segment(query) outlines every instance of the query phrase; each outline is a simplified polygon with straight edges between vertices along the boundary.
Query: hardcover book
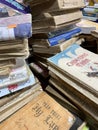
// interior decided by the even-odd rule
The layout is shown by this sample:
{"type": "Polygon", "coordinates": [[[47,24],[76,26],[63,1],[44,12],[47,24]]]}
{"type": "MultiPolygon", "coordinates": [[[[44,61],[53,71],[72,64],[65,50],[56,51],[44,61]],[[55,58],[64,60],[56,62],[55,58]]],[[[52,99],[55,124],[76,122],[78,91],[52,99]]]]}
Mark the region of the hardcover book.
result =
{"type": "Polygon", "coordinates": [[[76,44],[72,44],[74,45],[69,46],[67,49],[60,53],[59,53],[56,55],[50,58],[48,58],[48,62],[52,65],[59,69],[60,70],[64,73],[65,73],[78,82],[82,84],[85,88],[86,89],[92,93],[95,93],[98,98],[98,89],[97,85],[98,79],[97,81],[98,75],[98,58],[97,54],[95,54],[85,49],[84,49],[78,45],[76,44]]]}

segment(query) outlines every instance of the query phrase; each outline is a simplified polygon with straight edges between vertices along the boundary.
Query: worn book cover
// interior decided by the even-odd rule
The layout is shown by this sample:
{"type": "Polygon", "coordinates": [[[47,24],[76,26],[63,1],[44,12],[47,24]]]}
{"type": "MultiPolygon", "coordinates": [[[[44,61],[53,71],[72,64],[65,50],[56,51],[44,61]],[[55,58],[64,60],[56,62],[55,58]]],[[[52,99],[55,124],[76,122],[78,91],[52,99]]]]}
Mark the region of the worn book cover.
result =
{"type": "Polygon", "coordinates": [[[84,0],[58,0],[52,1],[54,0],[50,0],[43,3],[37,4],[36,5],[30,4],[31,9],[33,13],[31,14],[34,16],[39,15],[39,11],[40,13],[45,12],[49,12],[61,10],[66,10],[71,9],[84,7],[84,0]]]}
{"type": "Polygon", "coordinates": [[[43,28],[50,26],[56,26],[69,22],[82,18],[82,13],[79,9],[77,10],[73,9],[75,10],[62,11],[60,11],[53,13],[47,13],[43,14],[44,16],[40,18],[40,16],[38,20],[38,18],[35,18],[37,19],[32,21],[32,25],[34,29],[41,28],[45,27],[43,28]]]}
{"type": "Polygon", "coordinates": [[[6,130],[13,129],[14,126],[14,130],[18,130],[22,129],[23,130],[27,129],[34,130],[51,130],[56,129],[65,130],[69,130],[73,124],[75,120],[75,117],[66,109],[65,109],[54,100],[47,94],[44,92],[38,96],[21,109],[5,121],[2,124],[1,122],[0,129],[2,130],[6,130]]]}
{"type": "Polygon", "coordinates": [[[18,92],[19,94],[15,97],[13,97],[13,99],[9,101],[4,105],[0,107],[0,123],[13,114],[18,110],[21,108],[36,97],[42,92],[42,88],[38,82],[36,84],[32,86],[27,89],[23,89],[23,90],[18,92]]]}
{"type": "Polygon", "coordinates": [[[97,54],[95,54],[85,49],[84,49],[78,45],[76,44],[72,44],[74,45],[69,46],[67,49],[60,53],[59,53],[56,55],[50,58],[48,58],[49,63],[51,64],[65,73],[78,82],[82,84],[85,88],[86,89],[91,92],[96,94],[97,97],[98,95],[98,89],[97,85],[98,81],[98,58],[97,54]]]}
{"type": "Polygon", "coordinates": [[[12,40],[18,38],[27,38],[32,36],[32,23],[31,25],[32,21],[31,14],[23,14],[21,15],[9,17],[7,17],[0,19],[0,33],[1,33],[0,37],[0,41],[7,40],[12,40]]]}
{"type": "MultiPolygon", "coordinates": [[[[26,73],[24,69],[21,69],[21,72],[20,69],[17,70],[18,72],[17,74],[17,72],[15,73],[14,73],[13,77],[10,78],[12,79],[8,79],[8,85],[5,81],[6,85],[6,86],[3,87],[5,88],[0,88],[0,97],[2,97],[6,95],[10,94],[23,89],[31,86],[35,84],[36,82],[34,75],[30,70],[29,67],[26,71],[26,73]],[[19,70],[20,72],[20,74],[18,74],[19,72],[19,70]],[[25,80],[20,80],[23,79],[25,80]]],[[[3,82],[1,79],[1,84],[3,82]]]]}

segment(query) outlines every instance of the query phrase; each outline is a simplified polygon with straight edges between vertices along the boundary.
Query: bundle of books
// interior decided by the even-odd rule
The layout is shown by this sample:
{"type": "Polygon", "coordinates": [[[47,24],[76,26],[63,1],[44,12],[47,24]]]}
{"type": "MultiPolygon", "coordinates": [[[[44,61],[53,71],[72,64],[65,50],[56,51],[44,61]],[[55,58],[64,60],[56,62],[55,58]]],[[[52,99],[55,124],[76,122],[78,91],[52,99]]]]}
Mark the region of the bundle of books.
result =
{"type": "MultiPolygon", "coordinates": [[[[92,126],[94,130],[95,129],[97,130],[98,126],[98,110],[97,112],[98,106],[98,89],[97,85],[98,79],[98,63],[97,65],[98,59],[98,55],[91,52],[83,48],[76,44],[74,44],[70,46],[65,50],[49,58],[48,57],[49,71],[50,76],[51,76],[49,81],[51,85],[53,85],[55,89],[56,89],[61,93],[67,97],[83,114],[84,117],[91,127],[92,126]]],[[[72,108],[72,105],[71,106],[72,108]]]]}
{"type": "Polygon", "coordinates": [[[96,22],[98,21],[98,1],[96,1],[92,0],[88,2],[88,5],[87,3],[85,9],[84,7],[82,11],[83,13],[83,18],[89,20],[96,22]]]}
{"type": "Polygon", "coordinates": [[[68,46],[79,40],[78,44],[81,44],[81,39],[79,39],[77,35],[81,32],[81,30],[80,28],[75,26],[76,23],[81,19],[82,15],[82,11],[80,11],[80,8],[84,6],[84,1],[82,0],[69,0],[69,1],[53,0],[55,1],[49,0],[42,1],[38,0],[37,1],[31,0],[25,1],[27,0],[24,1],[25,4],[29,4],[31,8],[32,18],[33,18],[32,22],[33,30],[33,34],[31,38],[29,39],[29,43],[32,49],[33,54],[39,55],[43,57],[48,57],[53,55],[62,51],[68,46]]]}
{"type": "Polygon", "coordinates": [[[32,36],[32,18],[30,13],[29,15],[29,11],[28,7],[21,4],[16,1],[11,0],[11,1],[4,0],[0,0],[0,122],[4,120],[20,108],[26,104],[40,93],[42,90],[38,80],[36,79],[34,75],[30,70],[26,63],[25,59],[28,58],[29,54],[28,42],[28,38],[32,36]],[[32,95],[33,93],[34,95],[34,96],[32,95]],[[35,93],[36,91],[36,95],[35,93]]]}

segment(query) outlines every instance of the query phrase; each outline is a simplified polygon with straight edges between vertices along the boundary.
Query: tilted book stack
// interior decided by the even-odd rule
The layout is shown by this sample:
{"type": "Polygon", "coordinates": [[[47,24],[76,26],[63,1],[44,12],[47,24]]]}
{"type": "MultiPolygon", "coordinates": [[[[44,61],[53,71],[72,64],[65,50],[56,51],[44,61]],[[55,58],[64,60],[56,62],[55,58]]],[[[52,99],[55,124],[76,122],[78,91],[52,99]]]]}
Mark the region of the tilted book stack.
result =
{"type": "Polygon", "coordinates": [[[29,10],[28,6],[23,6],[25,5],[21,4],[14,0],[9,1],[5,0],[0,0],[0,122],[4,120],[9,116],[15,112],[30,101],[39,94],[42,90],[39,82],[29,68],[26,63],[25,59],[27,59],[29,55],[28,38],[32,36],[32,17],[30,13],[29,14],[29,10]]]}
{"type": "Polygon", "coordinates": [[[51,84],[62,93],[82,111],[86,118],[87,122],[97,130],[98,126],[98,110],[97,112],[98,106],[98,89],[97,85],[98,79],[98,58],[97,54],[95,54],[83,48],[76,44],[70,45],[67,49],[60,53],[59,53],[52,57],[48,59],[49,67],[49,72],[51,76],[50,81],[49,79],[50,84],[51,84]]]}
{"type": "Polygon", "coordinates": [[[84,6],[84,1],[82,0],[74,0],[67,1],[61,0],[57,0],[51,1],[53,0],[46,1],[48,0],[42,1],[36,1],[32,0],[28,1],[25,0],[24,2],[25,4],[29,4],[31,8],[32,18],[33,34],[31,38],[29,39],[29,43],[32,49],[32,51],[35,55],[36,54],[48,57],[62,51],[68,46],[72,44],[78,40],[81,40],[77,43],[81,44],[82,40],[78,38],[78,34],[82,31],[81,30],[80,28],[75,26],[76,23],[79,22],[82,16],[82,11],[80,11],[80,8],[84,6]]]}

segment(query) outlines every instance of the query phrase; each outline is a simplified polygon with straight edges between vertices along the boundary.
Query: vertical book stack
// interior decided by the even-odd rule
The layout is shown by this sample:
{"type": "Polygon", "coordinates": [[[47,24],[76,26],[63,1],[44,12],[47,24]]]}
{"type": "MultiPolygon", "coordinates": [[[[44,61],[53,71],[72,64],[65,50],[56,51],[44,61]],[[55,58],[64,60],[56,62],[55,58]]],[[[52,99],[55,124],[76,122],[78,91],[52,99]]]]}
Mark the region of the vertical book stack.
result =
{"type": "Polygon", "coordinates": [[[36,96],[41,89],[41,87],[38,82],[35,78],[33,74],[30,70],[28,66],[26,64],[25,59],[27,59],[29,55],[28,40],[28,38],[32,36],[32,18],[30,13],[29,12],[29,7],[24,5],[18,2],[22,2],[23,1],[8,0],[10,1],[4,0],[0,0],[0,114],[1,112],[0,118],[0,122],[16,111],[28,102],[33,98],[35,97],[31,96],[36,90],[37,93],[33,96],[36,96]]]}

